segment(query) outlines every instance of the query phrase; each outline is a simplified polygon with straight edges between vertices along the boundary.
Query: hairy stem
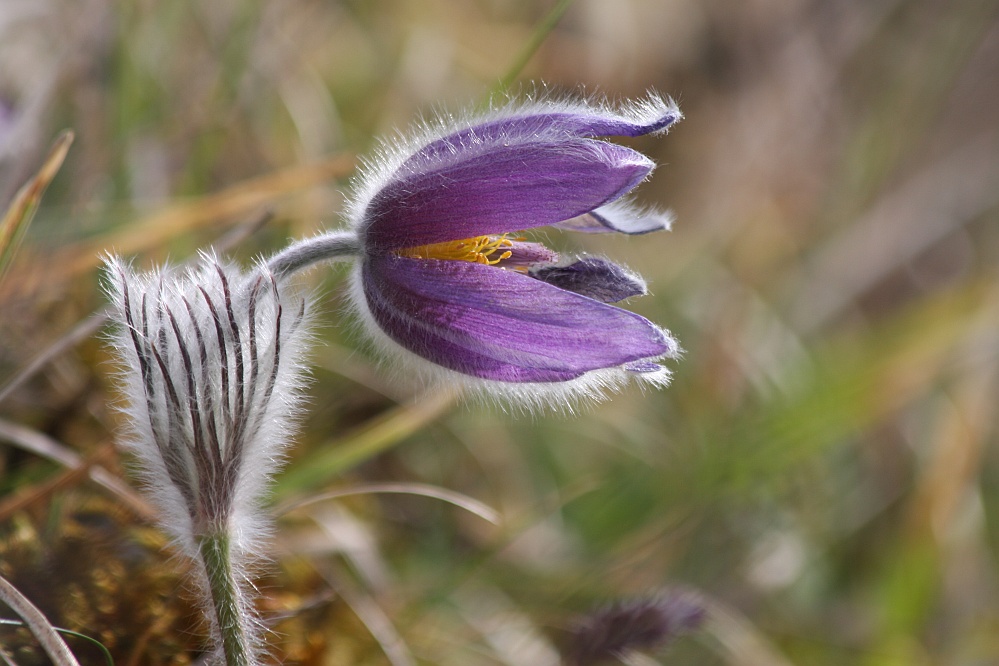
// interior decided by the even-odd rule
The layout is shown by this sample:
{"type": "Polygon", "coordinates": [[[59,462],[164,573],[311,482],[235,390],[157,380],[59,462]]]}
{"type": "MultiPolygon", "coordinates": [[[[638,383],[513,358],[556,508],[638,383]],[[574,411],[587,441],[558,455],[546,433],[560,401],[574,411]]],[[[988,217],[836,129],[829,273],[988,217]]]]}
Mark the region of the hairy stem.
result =
{"type": "Polygon", "coordinates": [[[360,254],[361,248],[359,240],[355,234],[350,232],[331,232],[326,234],[294,243],[278,253],[267,261],[267,267],[276,276],[280,278],[292,273],[309,267],[318,262],[346,259],[360,254]]]}
{"type": "Polygon", "coordinates": [[[220,636],[225,666],[251,666],[248,628],[252,621],[252,611],[248,608],[237,587],[232,564],[232,546],[229,535],[221,531],[201,536],[198,542],[201,558],[206,570],[214,616],[220,636]]]}

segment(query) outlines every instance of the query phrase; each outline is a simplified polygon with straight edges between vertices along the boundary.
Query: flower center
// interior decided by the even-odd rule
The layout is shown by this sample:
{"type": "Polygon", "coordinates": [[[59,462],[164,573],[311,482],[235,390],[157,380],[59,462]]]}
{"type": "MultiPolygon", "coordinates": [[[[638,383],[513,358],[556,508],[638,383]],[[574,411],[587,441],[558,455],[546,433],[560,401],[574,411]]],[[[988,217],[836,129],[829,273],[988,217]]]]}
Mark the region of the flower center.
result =
{"type": "Polygon", "coordinates": [[[495,265],[512,256],[512,251],[505,249],[513,246],[513,241],[507,238],[508,234],[504,234],[497,236],[480,236],[472,238],[417,246],[402,249],[395,251],[399,256],[413,258],[467,261],[480,264],[495,265]]]}

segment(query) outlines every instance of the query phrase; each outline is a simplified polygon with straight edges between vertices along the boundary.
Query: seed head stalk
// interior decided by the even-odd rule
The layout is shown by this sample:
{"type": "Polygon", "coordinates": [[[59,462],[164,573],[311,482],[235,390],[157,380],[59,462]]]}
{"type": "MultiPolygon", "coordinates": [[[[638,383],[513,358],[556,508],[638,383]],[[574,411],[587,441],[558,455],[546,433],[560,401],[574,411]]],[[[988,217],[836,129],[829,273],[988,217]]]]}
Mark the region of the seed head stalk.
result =
{"type": "Polygon", "coordinates": [[[240,591],[238,583],[235,578],[232,562],[232,545],[229,533],[223,530],[218,532],[207,534],[198,538],[198,549],[204,566],[211,598],[214,609],[214,632],[220,645],[226,666],[251,666],[247,647],[250,643],[251,629],[248,624],[253,615],[252,609],[247,608],[249,601],[240,591]]]}

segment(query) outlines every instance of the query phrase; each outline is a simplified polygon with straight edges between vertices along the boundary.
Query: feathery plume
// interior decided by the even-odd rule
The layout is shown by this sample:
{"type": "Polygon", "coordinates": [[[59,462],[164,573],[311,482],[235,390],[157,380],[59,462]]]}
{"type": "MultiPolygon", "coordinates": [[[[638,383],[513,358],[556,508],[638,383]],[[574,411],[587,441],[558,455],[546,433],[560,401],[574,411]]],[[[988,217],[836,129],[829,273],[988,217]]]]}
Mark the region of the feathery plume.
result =
{"type": "Polygon", "coordinates": [[[627,656],[629,652],[651,650],[662,647],[680,635],[694,630],[700,626],[707,614],[697,595],[688,591],[669,590],[656,597],[619,603],[595,612],[584,618],[574,627],[567,645],[565,660],[566,666],[594,666],[627,656]]]}

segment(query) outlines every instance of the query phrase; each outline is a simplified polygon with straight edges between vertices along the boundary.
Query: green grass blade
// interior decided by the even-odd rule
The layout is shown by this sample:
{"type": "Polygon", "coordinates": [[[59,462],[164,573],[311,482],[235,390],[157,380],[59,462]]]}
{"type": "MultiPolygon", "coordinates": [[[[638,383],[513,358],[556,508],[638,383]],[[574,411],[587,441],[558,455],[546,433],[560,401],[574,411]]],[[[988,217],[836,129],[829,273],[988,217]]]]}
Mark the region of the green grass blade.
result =
{"type": "MultiPolygon", "coordinates": [[[[57,633],[81,639],[86,641],[97,647],[102,653],[105,659],[107,666],[114,666],[113,656],[104,644],[94,638],[72,630],[58,627],[53,627],[57,633]]],[[[26,626],[24,622],[18,620],[4,619],[0,619],[0,625],[21,627],[26,626]]]]}
{"type": "Polygon", "coordinates": [[[525,44],[507,71],[500,79],[492,91],[493,94],[506,92],[519,76],[528,63],[556,26],[571,5],[574,0],[559,0],[552,9],[534,30],[529,41],[525,44]]]}
{"type": "Polygon", "coordinates": [[[2,282],[11,264],[25,233],[33,218],[45,190],[58,172],[62,165],[74,138],[73,130],[64,130],[55,141],[40,169],[16,194],[0,221],[0,282],[2,282]]]}

